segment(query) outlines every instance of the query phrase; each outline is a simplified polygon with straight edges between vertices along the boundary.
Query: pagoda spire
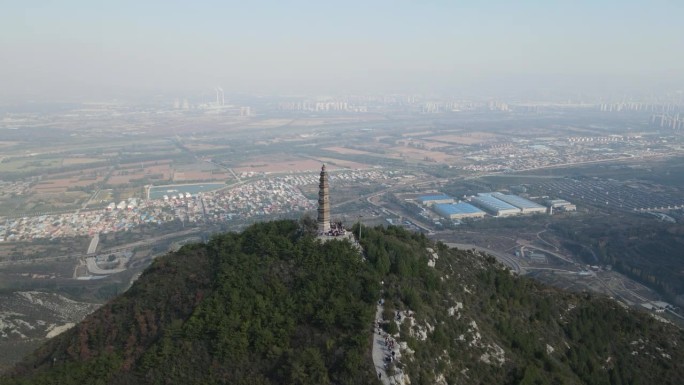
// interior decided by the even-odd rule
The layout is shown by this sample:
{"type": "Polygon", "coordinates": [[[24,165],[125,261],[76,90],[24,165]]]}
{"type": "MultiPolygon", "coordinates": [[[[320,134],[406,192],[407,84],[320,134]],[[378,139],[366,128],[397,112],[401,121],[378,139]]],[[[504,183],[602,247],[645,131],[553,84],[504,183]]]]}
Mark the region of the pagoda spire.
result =
{"type": "Polygon", "coordinates": [[[330,210],[329,191],[328,176],[325,165],[324,163],[321,169],[319,183],[318,214],[317,220],[319,233],[326,233],[330,231],[330,210]]]}

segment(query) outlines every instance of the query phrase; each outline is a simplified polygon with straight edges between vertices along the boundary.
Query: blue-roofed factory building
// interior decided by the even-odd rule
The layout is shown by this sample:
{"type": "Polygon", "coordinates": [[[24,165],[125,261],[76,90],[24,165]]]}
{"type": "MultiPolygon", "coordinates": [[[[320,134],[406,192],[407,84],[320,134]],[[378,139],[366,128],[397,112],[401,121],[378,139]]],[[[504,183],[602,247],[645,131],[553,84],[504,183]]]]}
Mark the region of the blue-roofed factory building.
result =
{"type": "Polygon", "coordinates": [[[445,218],[454,220],[458,219],[471,218],[480,218],[485,216],[485,212],[470,204],[466,202],[458,202],[460,203],[452,204],[447,203],[441,204],[435,204],[433,207],[434,211],[445,218]]]}
{"type": "Polygon", "coordinates": [[[429,207],[435,204],[445,204],[454,203],[454,199],[448,195],[442,194],[437,194],[433,195],[426,195],[418,197],[418,201],[422,204],[429,207]]]}
{"type": "Polygon", "coordinates": [[[514,206],[520,209],[522,214],[546,213],[546,207],[516,195],[512,195],[504,194],[499,192],[491,193],[491,196],[502,201],[514,206]]]}
{"type": "Polygon", "coordinates": [[[501,217],[521,214],[522,213],[521,209],[503,201],[494,197],[491,193],[478,193],[477,196],[472,197],[470,201],[475,205],[483,209],[494,216],[501,217]]]}

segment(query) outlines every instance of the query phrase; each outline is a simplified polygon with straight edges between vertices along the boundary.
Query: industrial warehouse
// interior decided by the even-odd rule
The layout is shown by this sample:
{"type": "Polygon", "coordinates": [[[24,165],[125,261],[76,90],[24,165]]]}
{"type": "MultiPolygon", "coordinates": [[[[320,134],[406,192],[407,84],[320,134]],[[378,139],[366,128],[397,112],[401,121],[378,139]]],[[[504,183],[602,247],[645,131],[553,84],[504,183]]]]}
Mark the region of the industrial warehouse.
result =
{"type": "Polygon", "coordinates": [[[465,202],[460,202],[455,204],[434,204],[433,209],[437,213],[443,217],[448,219],[457,220],[467,218],[481,218],[485,216],[485,212],[470,204],[465,202]]]}
{"type": "MultiPolygon", "coordinates": [[[[504,217],[516,215],[526,215],[546,213],[551,211],[544,206],[516,195],[505,194],[500,192],[490,192],[488,193],[480,193],[471,197],[465,201],[456,202],[454,198],[444,194],[427,195],[418,197],[418,201],[424,206],[432,208],[434,212],[447,219],[454,220],[458,220],[468,218],[481,218],[488,214],[495,217],[504,217]]],[[[568,204],[570,202],[562,201],[568,204]]]]}
{"type": "Polygon", "coordinates": [[[420,203],[428,207],[437,204],[452,204],[455,202],[454,198],[444,194],[439,194],[437,195],[428,195],[419,197],[418,199],[420,203]]]}
{"type": "Polygon", "coordinates": [[[519,208],[492,196],[491,193],[478,193],[477,196],[471,198],[470,201],[477,206],[483,209],[492,216],[498,217],[502,217],[521,214],[523,211],[519,208]]]}
{"type": "Polygon", "coordinates": [[[499,200],[507,203],[520,209],[522,214],[546,213],[547,209],[546,207],[526,199],[520,197],[516,195],[509,195],[496,192],[491,194],[491,196],[499,200]]]}

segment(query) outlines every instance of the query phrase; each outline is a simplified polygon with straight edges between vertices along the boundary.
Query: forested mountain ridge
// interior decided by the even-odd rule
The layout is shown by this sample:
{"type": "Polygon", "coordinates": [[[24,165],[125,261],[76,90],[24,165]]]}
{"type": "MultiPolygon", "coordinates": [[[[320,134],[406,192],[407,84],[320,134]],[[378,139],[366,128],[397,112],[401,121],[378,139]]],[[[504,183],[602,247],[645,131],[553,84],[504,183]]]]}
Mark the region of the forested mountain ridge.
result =
{"type": "Polygon", "coordinates": [[[674,384],[684,378],[684,334],[673,326],[662,323],[645,314],[625,310],[612,300],[563,292],[511,274],[490,257],[464,250],[452,250],[399,228],[363,228],[363,257],[349,241],[318,242],[307,227],[290,220],[255,224],[240,234],[230,233],[214,237],[208,244],[187,245],[177,252],[157,259],[128,292],[108,303],[71,330],[48,342],[1,380],[2,384],[363,384],[378,383],[370,355],[372,325],[377,299],[385,298],[386,328],[406,342],[400,366],[414,384],[454,383],[597,384],[674,384]],[[395,323],[395,311],[412,311],[411,322],[395,323]],[[427,264],[433,258],[434,268],[427,264]]]}

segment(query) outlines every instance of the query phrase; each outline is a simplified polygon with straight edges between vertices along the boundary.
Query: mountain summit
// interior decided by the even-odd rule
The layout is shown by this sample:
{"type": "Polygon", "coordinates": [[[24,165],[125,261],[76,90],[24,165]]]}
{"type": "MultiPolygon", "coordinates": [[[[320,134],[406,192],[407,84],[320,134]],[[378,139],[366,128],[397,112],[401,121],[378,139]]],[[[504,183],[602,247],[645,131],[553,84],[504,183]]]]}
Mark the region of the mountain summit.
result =
{"type": "Polygon", "coordinates": [[[611,299],[564,292],[512,274],[493,258],[473,251],[452,249],[396,227],[363,229],[363,253],[348,240],[317,241],[314,229],[290,220],[255,224],[243,232],[218,235],[206,244],[185,245],[181,250],[156,260],[129,291],[108,303],[72,329],[48,342],[1,379],[3,384],[374,384],[393,376],[397,382],[421,384],[677,384],[684,376],[684,332],[643,313],[630,312],[611,299]],[[379,374],[370,351],[378,336],[386,336],[393,353],[384,358],[387,364],[379,374]]]}

